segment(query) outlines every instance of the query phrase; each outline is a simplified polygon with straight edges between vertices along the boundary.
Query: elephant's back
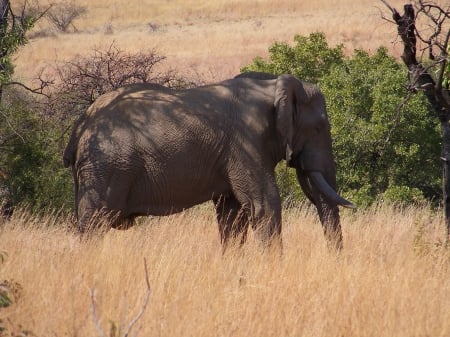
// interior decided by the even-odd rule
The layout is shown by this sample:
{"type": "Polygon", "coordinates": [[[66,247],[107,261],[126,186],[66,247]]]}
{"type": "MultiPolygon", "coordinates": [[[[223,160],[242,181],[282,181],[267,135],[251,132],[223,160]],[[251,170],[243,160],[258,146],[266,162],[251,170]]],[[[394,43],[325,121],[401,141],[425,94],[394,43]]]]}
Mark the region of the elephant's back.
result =
{"type": "Polygon", "coordinates": [[[133,107],[144,104],[147,108],[154,102],[162,99],[163,98],[167,101],[174,100],[175,92],[171,89],[158,84],[150,83],[139,83],[124,86],[99,96],[91,106],[87,110],[83,118],[87,120],[93,120],[93,118],[105,117],[112,118],[119,118],[127,114],[128,110],[137,114],[139,111],[134,111],[133,107]]]}

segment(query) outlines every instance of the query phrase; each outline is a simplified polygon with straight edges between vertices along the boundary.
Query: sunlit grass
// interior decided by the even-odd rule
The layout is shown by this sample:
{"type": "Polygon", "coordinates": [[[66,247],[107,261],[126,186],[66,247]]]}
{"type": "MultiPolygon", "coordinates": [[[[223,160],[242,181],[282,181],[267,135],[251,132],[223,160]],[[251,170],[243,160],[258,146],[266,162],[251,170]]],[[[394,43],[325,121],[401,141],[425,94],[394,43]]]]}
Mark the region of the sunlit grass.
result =
{"type": "Polygon", "coordinates": [[[97,317],[104,331],[109,332],[112,325],[124,328],[140,310],[146,290],[144,267],[144,257],[147,261],[151,291],[150,303],[139,323],[139,336],[301,336],[446,336],[450,331],[450,253],[443,243],[444,233],[441,216],[425,208],[409,208],[401,211],[390,207],[381,206],[369,210],[343,214],[345,248],[339,255],[327,249],[315,212],[307,207],[285,211],[283,233],[284,247],[283,256],[263,252],[251,234],[248,243],[241,249],[232,249],[223,255],[220,245],[213,211],[207,206],[169,217],[144,219],[142,224],[127,231],[110,231],[103,238],[95,237],[89,241],[81,241],[73,232],[70,221],[57,223],[53,217],[37,219],[32,216],[17,214],[10,223],[4,224],[0,232],[1,250],[7,252],[7,257],[0,269],[2,279],[14,280],[22,286],[21,297],[9,308],[1,309],[0,316],[33,331],[38,336],[98,336],[93,320],[90,290],[94,291],[97,317]]]}

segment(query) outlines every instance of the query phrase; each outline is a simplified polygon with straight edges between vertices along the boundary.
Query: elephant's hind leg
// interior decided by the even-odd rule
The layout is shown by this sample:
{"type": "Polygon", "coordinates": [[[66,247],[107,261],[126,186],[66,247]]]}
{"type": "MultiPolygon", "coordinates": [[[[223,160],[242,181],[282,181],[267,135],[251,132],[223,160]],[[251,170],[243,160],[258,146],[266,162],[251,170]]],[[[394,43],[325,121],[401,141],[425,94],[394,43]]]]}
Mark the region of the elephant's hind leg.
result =
{"type": "Polygon", "coordinates": [[[106,176],[101,174],[94,170],[95,175],[90,171],[81,178],[77,194],[77,205],[78,229],[80,233],[88,232],[100,229],[105,230],[110,228],[123,229],[127,229],[133,225],[135,216],[131,215],[127,212],[127,199],[129,191],[129,183],[117,173],[114,175],[106,176]]]}
{"type": "Polygon", "coordinates": [[[102,222],[101,207],[99,204],[99,194],[91,185],[85,184],[81,184],[79,188],[78,192],[76,196],[76,208],[77,222],[78,232],[81,234],[87,234],[101,227],[102,222]]]}
{"type": "Polygon", "coordinates": [[[240,239],[240,244],[245,243],[247,236],[249,224],[248,216],[234,196],[230,195],[231,196],[221,196],[214,201],[219,227],[220,238],[224,249],[229,245],[230,241],[235,242],[240,239]]]}

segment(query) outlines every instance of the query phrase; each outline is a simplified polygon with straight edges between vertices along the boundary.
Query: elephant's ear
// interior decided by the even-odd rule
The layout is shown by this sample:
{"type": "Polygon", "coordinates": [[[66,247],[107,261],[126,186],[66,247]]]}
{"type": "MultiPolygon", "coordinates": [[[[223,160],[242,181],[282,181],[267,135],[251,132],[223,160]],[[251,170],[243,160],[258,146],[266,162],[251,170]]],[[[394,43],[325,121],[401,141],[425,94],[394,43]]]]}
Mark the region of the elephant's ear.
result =
{"type": "Polygon", "coordinates": [[[289,162],[291,158],[293,145],[292,145],[294,133],[294,121],[296,110],[296,104],[297,100],[295,95],[296,91],[295,88],[299,83],[299,81],[290,75],[282,75],[277,78],[274,104],[276,112],[276,127],[279,138],[281,141],[283,146],[286,150],[286,162],[289,162]]]}

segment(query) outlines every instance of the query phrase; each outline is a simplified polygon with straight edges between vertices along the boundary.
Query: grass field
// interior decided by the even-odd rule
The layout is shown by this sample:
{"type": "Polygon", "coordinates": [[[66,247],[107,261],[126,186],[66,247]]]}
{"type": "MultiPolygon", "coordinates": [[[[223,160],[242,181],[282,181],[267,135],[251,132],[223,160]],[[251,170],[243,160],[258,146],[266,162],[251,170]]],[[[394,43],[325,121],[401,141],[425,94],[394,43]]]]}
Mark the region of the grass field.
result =
{"type": "Polygon", "coordinates": [[[344,249],[339,256],[326,248],[318,219],[312,209],[305,207],[285,212],[283,234],[284,256],[262,252],[252,235],[243,249],[232,249],[223,255],[220,246],[213,211],[205,206],[170,217],[146,219],[145,224],[124,232],[110,231],[104,238],[96,237],[88,242],[81,242],[69,228],[68,222],[50,217],[38,219],[25,213],[18,215],[0,229],[1,250],[8,254],[0,267],[1,277],[18,283],[22,286],[17,301],[10,308],[0,309],[0,317],[9,330],[29,329],[37,336],[101,336],[94,321],[109,335],[112,326],[125,329],[142,308],[146,291],[144,257],[147,262],[151,292],[148,306],[132,332],[140,336],[411,336],[450,336],[450,251],[439,242],[443,235],[442,218],[426,208],[410,208],[402,211],[383,206],[364,211],[343,213],[344,249]],[[94,306],[91,300],[90,291],[94,292],[94,306]]]}

